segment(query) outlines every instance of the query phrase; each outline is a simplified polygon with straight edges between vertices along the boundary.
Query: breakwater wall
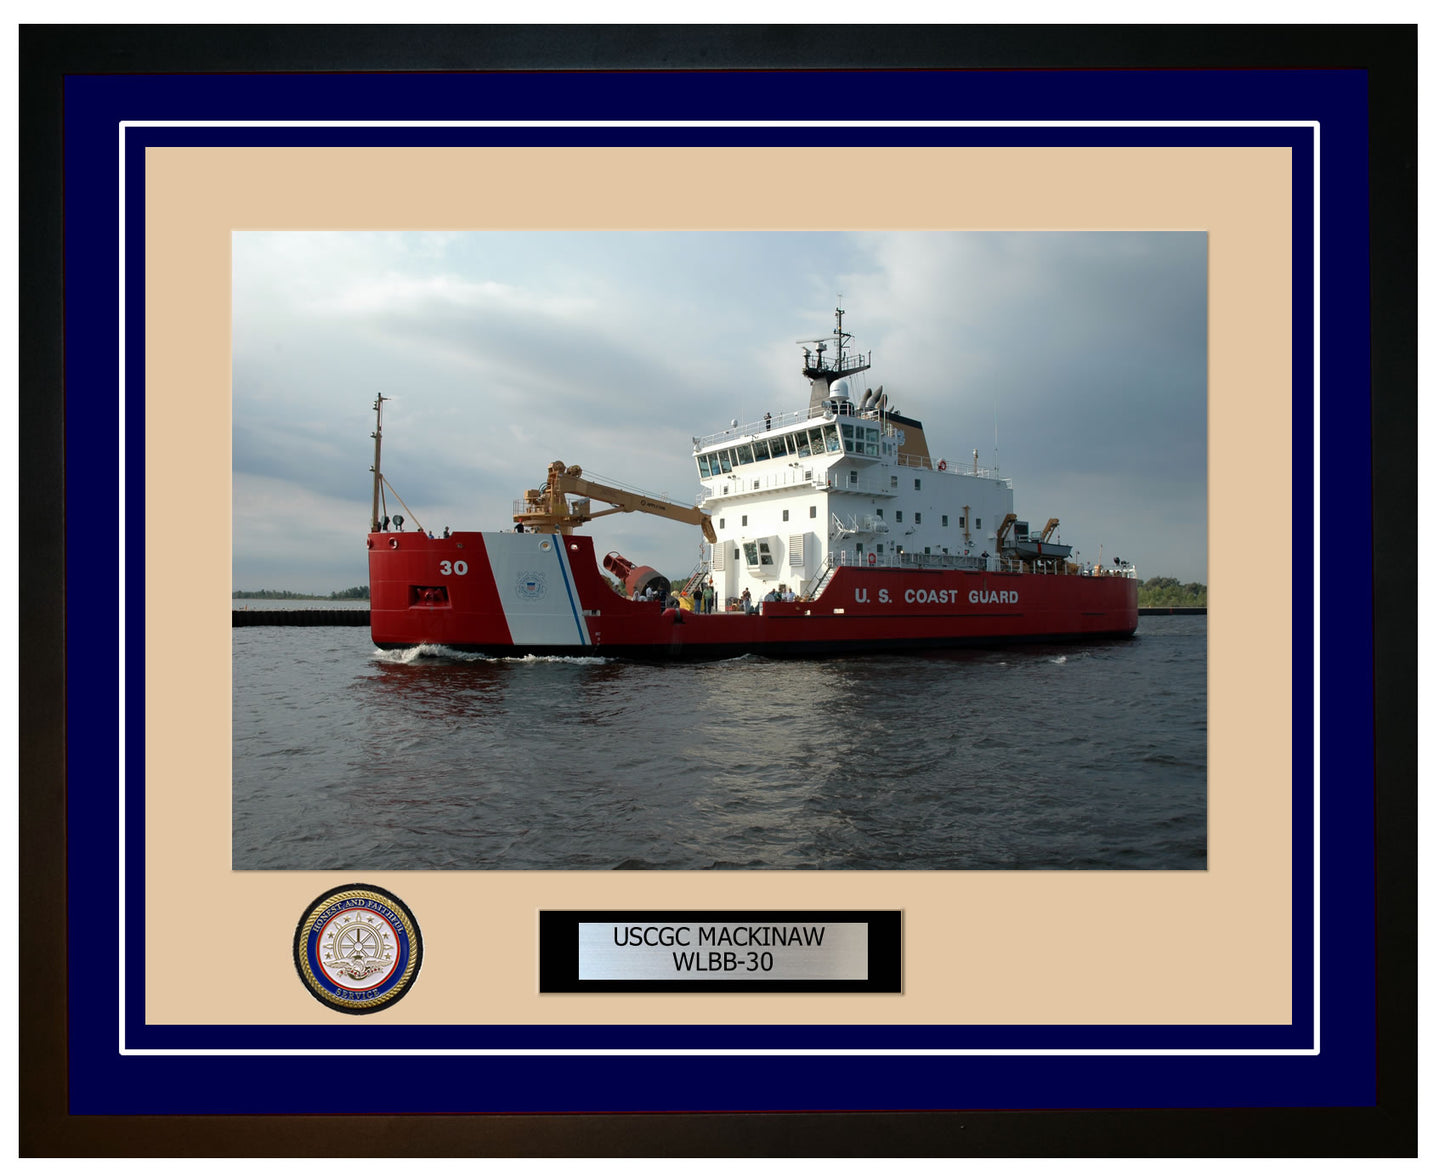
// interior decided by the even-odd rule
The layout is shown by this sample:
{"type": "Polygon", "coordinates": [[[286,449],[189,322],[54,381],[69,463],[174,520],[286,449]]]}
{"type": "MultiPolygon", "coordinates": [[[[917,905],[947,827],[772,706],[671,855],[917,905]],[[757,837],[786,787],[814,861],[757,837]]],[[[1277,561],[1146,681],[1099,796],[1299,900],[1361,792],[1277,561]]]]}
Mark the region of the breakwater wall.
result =
{"type": "Polygon", "coordinates": [[[275,626],[370,626],[370,609],[233,609],[233,627],[270,625],[275,626]]]}

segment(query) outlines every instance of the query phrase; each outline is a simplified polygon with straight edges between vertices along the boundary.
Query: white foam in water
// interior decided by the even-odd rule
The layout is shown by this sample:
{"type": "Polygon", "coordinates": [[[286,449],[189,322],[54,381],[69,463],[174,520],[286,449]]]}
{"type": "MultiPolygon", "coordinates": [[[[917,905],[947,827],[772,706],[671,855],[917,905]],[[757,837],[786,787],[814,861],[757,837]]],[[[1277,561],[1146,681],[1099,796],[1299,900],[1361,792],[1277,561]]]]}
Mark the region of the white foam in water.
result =
{"type": "Polygon", "coordinates": [[[443,646],[427,644],[400,650],[374,650],[372,655],[375,659],[398,664],[409,664],[420,658],[447,658],[455,656],[443,646]]]}
{"type": "Polygon", "coordinates": [[[494,660],[516,662],[525,664],[534,663],[550,663],[588,665],[601,665],[606,664],[612,659],[601,657],[588,657],[549,655],[528,655],[518,658],[499,658],[494,660]]]}
{"type": "Polygon", "coordinates": [[[443,645],[425,644],[400,650],[374,650],[372,655],[374,659],[395,664],[412,664],[422,660],[449,662],[510,662],[519,664],[544,663],[591,665],[606,665],[611,659],[600,657],[584,657],[549,655],[528,655],[520,657],[499,657],[475,652],[457,651],[443,645]]]}

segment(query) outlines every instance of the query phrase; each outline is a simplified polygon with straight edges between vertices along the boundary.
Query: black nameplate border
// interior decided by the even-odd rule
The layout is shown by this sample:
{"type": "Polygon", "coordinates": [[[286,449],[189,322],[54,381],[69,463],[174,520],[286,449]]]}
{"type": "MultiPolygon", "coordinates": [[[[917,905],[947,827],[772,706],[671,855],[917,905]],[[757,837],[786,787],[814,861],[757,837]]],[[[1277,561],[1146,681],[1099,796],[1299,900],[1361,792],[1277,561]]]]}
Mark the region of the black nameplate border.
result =
{"type": "Polygon", "coordinates": [[[539,912],[540,992],[545,993],[635,993],[639,992],[744,993],[901,993],[901,910],[560,910],[539,912]],[[846,972],[847,976],[811,975],[805,978],[781,978],[789,970],[817,971],[808,964],[815,957],[824,973],[832,966],[846,972]],[[848,945],[832,965],[822,958],[842,940],[848,945]],[[581,949],[582,938],[602,943],[602,951],[581,949]],[[626,977],[595,978],[619,970],[645,973],[626,977]]]}

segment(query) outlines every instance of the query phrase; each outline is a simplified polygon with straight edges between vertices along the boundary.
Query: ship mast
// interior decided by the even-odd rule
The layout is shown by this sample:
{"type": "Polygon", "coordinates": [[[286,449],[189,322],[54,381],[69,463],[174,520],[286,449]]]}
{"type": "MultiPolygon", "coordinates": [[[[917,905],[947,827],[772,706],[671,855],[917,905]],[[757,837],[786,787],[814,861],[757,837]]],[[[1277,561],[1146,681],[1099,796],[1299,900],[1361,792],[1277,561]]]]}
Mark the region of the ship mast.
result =
{"type": "Polygon", "coordinates": [[[387,398],[378,394],[374,407],[376,414],[376,428],[372,436],[375,442],[374,453],[374,461],[371,470],[373,474],[373,499],[371,523],[372,532],[380,530],[379,504],[381,483],[380,460],[382,437],[382,404],[387,398]]]}
{"type": "Polygon", "coordinates": [[[811,415],[828,400],[831,383],[839,379],[866,370],[871,366],[871,352],[866,355],[856,354],[851,356],[846,353],[847,342],[854,336],[842,329],[843,313],[840,294],[840,305],[835,308],[836,327],[833,333],[836,359],[830,364],[825,357],[826,343],[817,339],[818,346],[816,364],[809,352],[805,351],[805,365],[802,374],[810,381],[811,389],[809,409],[811,415]]]}

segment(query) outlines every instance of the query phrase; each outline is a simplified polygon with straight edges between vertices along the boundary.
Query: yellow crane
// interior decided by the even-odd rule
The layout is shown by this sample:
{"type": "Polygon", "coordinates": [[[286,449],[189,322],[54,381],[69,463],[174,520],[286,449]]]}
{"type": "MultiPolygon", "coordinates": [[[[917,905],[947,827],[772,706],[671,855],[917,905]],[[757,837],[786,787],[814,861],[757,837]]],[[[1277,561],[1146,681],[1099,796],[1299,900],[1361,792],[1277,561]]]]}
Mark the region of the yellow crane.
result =
{"type": "Polygon", "coordinates": [[[581,466],[566,466],[559,460],[549,465],[546,486],[526,491],[522,511],[514,516],[514,521],[530,531],[554,531],[570,535],[576,527],[593,519],[616,513],[638,511],[700,526],[707,542],[716,543],[716,535],[709,515],[700,510],[582,478],[581,466]],[[592,510],[592,499],[612,504],[606,509],[592,510]],[[578,501],[568,502],[568,495],[577,497],[578,501]]]}
{"type": "Polygon", "coordinates": [[[1003,552],[1005,536],[1009,534],[1012,525],[1017,519],[1017,515],[1011,512],[1005,516],[996,533],[995,540],[995,550],[1001,557],[1003,552]]]}

